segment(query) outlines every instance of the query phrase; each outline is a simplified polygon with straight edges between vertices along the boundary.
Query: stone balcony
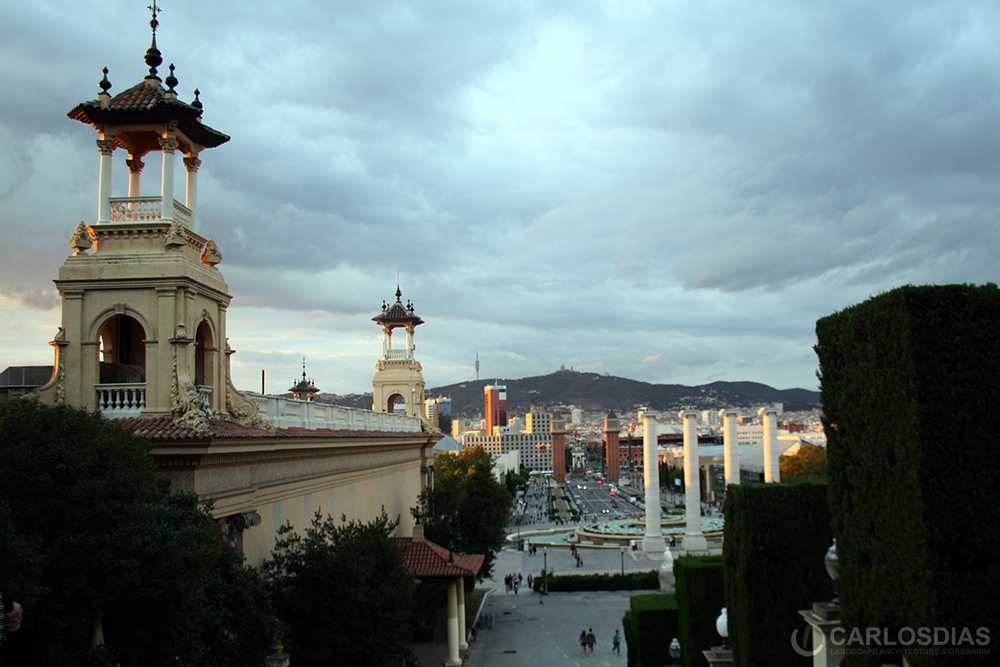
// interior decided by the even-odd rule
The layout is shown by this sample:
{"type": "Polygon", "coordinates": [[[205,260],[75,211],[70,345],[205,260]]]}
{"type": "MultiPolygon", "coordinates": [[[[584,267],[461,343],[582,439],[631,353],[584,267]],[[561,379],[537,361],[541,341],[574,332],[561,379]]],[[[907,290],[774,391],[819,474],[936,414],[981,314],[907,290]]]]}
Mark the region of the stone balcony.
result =
{"type": "Polygon", "coordinates": [[[291,428],[370,431],[375,432],[422,432],[421,419],[408,416],[291,399],[249,392],[245,392],[246,396],[257,404],[262,417],[278,428],[291,428]]]}
{"type": "Polygon", "coordinates": [[[98,409],[106,419],[122,419],[132,417],[139,417],[146,406],[146,383],[117,383],[115,384],[101,384],[95,385],[98,409]]]}
{"type": "MultiPolygon", "coordinates": [[[[109,198],[110,208],[110,223],[149,222],[163,220],[162,197],[139,196],[141,197],[115,197],[109,198]]],[[[187,207],[174,199],[173,204],[173,218],[190,228],[193,222],[193,212],[187,207]]]]}

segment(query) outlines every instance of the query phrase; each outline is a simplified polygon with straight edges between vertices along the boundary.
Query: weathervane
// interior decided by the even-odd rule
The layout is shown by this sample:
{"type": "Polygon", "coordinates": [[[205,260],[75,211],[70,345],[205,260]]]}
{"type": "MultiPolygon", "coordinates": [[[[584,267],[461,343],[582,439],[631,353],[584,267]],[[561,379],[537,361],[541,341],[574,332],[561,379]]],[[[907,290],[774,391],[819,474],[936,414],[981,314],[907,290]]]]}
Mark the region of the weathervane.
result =
{"type": "Polygon", "coordinates": [[[152,20],[150,21],[150,25],[155,35],[158,25],[157,14],[163,10],[158,7],[155,0],[154,0],[152,5],[146,7],[152,12],[152,20]]]}

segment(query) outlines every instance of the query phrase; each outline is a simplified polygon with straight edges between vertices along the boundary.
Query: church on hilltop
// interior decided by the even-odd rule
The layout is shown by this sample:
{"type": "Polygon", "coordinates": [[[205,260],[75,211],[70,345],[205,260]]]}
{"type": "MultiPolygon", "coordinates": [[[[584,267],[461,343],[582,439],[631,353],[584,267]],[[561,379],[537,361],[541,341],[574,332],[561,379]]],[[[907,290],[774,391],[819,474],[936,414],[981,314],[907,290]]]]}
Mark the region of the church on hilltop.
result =
{"type": "Polygon", "coordinates": [[[414,354],[413,329],[423,322],[397,287],[396,300],[373,319],[383,328],[384,342],[373,380],[375,403],[371,411],[314,403],[308,390],[298,400],[241,391],[232,384],[230,369],[232,355],[226,321],[231,295],[220,269],[224,254],[211,237],[212,222],[198,220],[198,171],[209,150],[223,146],[230,137],[204,123],[199,90],[190,103],[179,99],[174,65],[161,80],[162,57],[156,46],[155,8],[152,44],[143,58],[149,71],[139,83],[114,95],[107,68],[96,99],[76,105],[67,115],[95,129],[99,174],[97,220],[68,230],[71,251],[54,279],[62,300],[62,323],[52,341],[54,367],[8,368],[0,378],[0,401],[27,394],[49,404],[61,404],[97,411],[151,441],[156,465],[177,490],[192,492],[213,503],[213,516],[226,536],[256,565],[269,555],[277,528],[288,522],[301,533],[317,512],[368,522],[384,509],[391,518],[399,517],[398,538],[411,538],[414,526],[410,511],[421,491],[433,482],[433,447],[443,436],[423,418],[424,382],[414,354]],[[128,169],[127,192],[112,192],[112,167],[119,155],[128,169]],[[152,188],[141,180],[144,165],[152,156],[162,161],[162,177],[152,188]],[[393,349],[392,332],[399,327],[406,331],[405,345],[393,349]]]}

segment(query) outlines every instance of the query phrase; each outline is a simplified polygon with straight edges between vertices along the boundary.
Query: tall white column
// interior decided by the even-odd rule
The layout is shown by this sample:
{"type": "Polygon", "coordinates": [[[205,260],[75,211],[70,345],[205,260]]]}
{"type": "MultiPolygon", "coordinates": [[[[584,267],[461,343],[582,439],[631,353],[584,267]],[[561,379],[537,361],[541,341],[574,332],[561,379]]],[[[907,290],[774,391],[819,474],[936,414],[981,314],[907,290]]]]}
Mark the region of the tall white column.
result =
{"type": "Polygon", "coordinates": [[[683,541],[684,550],[688,554],[707,551],[707,542],[702,533],[699,452],[697,425],[698,411],[685,410],[678,413],[683,425],[684,452],[685,502],[686,509],[685,524],[685,535],[683,541]]]}
{"type": "Polygon", "coordinates": [[[179,141],[172,137],[161,138],[160,142],[163,156],[161,190],[162,203],[161,218],[164,222],[173,222],[174,189],[174,153],[179,146],[179,141]]]}
{"type": "Polygon", "coordinates": [[[140,196],[140,177],[144,164],[141,158],[131,155],[125,162],[129,169],[129,176],[128,197],[136,197],[140,196]]]}
{"type": "Polygon", "coordinates": [[[779,452],[777,440],[777,409],[772,406],[758,409],[758,413],[763,419],[763,438],[765,483],[780,482],[779,452]]]}
{"type": "Polygon", "coordinates": [[[457,610],[459,629],[458,628],[459,644],[459,650],[465,650],[469,648],[467,641],[466,619],[464,589],[464,579],[457,579],[457,610]]]}
{"type": "Polygon", "coordinates": [[[459,647],[458,634],[459,630],[458,621],[457,598],[457,585],[455,579],[448,585],[447,596],[447,625],[448,647],[448,657],[444,664],[450,667],[455,667],[462,664],[459,654],[459,647]]]}
{"type": "Polygon", "coordinates": [[[185,201],[185,206],[191,210],[191,215],[192,221],[190,227],[191,231],[197,231],[197,225],[198,221],[197,212],[197,175],[202,161],[193,152],[191,157],[186,157],[183,159],[187,171],[185,201]]]}
{"type": "Polygon", "coordinates": [[[112,154],[116,147],[112,140],[100,139],[96,141],[100,154],[99,195],[99,203],[98,224],[110,223],[110,200],[112,189],[112,154]]]}
{"type": "Polygon", "coordinates": [[[719,411],[719,415],[723,422],[725,474],[726,484],[740,484],[740,466],[737,430],[737,418],[740,411],[729,409],[723,409],[719,411]]]}
{"type": "Polygon", "coordinates": [[[667,547],[662,534],[659,489],[659,462],[657,452],[657,422],[655,413],[645,412],[642,416],[644,431],[644,472],[645,494],[645,516],[646,526],[642,546],[645,553],[663,553],[667,547]]]}

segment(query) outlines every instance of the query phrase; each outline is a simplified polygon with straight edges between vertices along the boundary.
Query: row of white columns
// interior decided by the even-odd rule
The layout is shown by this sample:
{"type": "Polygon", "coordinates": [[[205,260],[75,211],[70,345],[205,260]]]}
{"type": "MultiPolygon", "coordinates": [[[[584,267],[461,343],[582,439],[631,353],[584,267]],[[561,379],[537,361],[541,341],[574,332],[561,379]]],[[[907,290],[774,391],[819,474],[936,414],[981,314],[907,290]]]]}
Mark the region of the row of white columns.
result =
{"type": "MultiPolygon", "coordinates": [[[[174,200],[174,168],[175,152],[179,147],[179,140],[175,137],[159,137],[162,154],[161,199],[161,219],[165,222],[173,222],[174,200]]],[[[117,146],[112,139],[98,139],[97,144],[100,154],[99,201],[98,224],[110,223],[111,211],[112,155],[117,146]]],[[[201,162],[195,151],[190,156],[183,158],[187,172],[185,206],[191,210],[192,220],[191,229],[196,232],[197,210],[197,175],[201,162]]],[[[139,157],[131,156],[126,162],[130,170],[128,197],[139,197],[140,174],[144,164],[139,157]]]]}
{"type": "Polygon", "coordinates": [[[462,660],[460,656],[460,650],[468,650],[465,614],[464,579],[456,578],[449,584],[447,594],[447,623],[448,645],[448,656],[444,664],[449,667],[456,667],[462,664],[462,660]]]}
{"type": "MultiPolygon", "coordinates": [[[[685,532],[683,545],[686,552],[693,553],[707,551],[707,542],[702,531],[699,450],[697,427],[698,411],[684,410],[677,415],[683,423],[685,499],[685,532]]],[[[659,491],[659,462],[657,448],[657,413],[643,411],[640,415],[644,430],[644,465],[646,524],[642,551],[649,553],[663,553],[666,548],[662,533],[659,491]]],[[[777,408],[767,407],[757,411],[763,420],[764,430],[763,444],[765,483],[780,482],[779,455],[777,440],[777,408]]],[[[725,474],[727,484],[740,484],[740,467],[737,437],[737,410],[724,409],[718,412],[723,421],[725,474]]]]}

